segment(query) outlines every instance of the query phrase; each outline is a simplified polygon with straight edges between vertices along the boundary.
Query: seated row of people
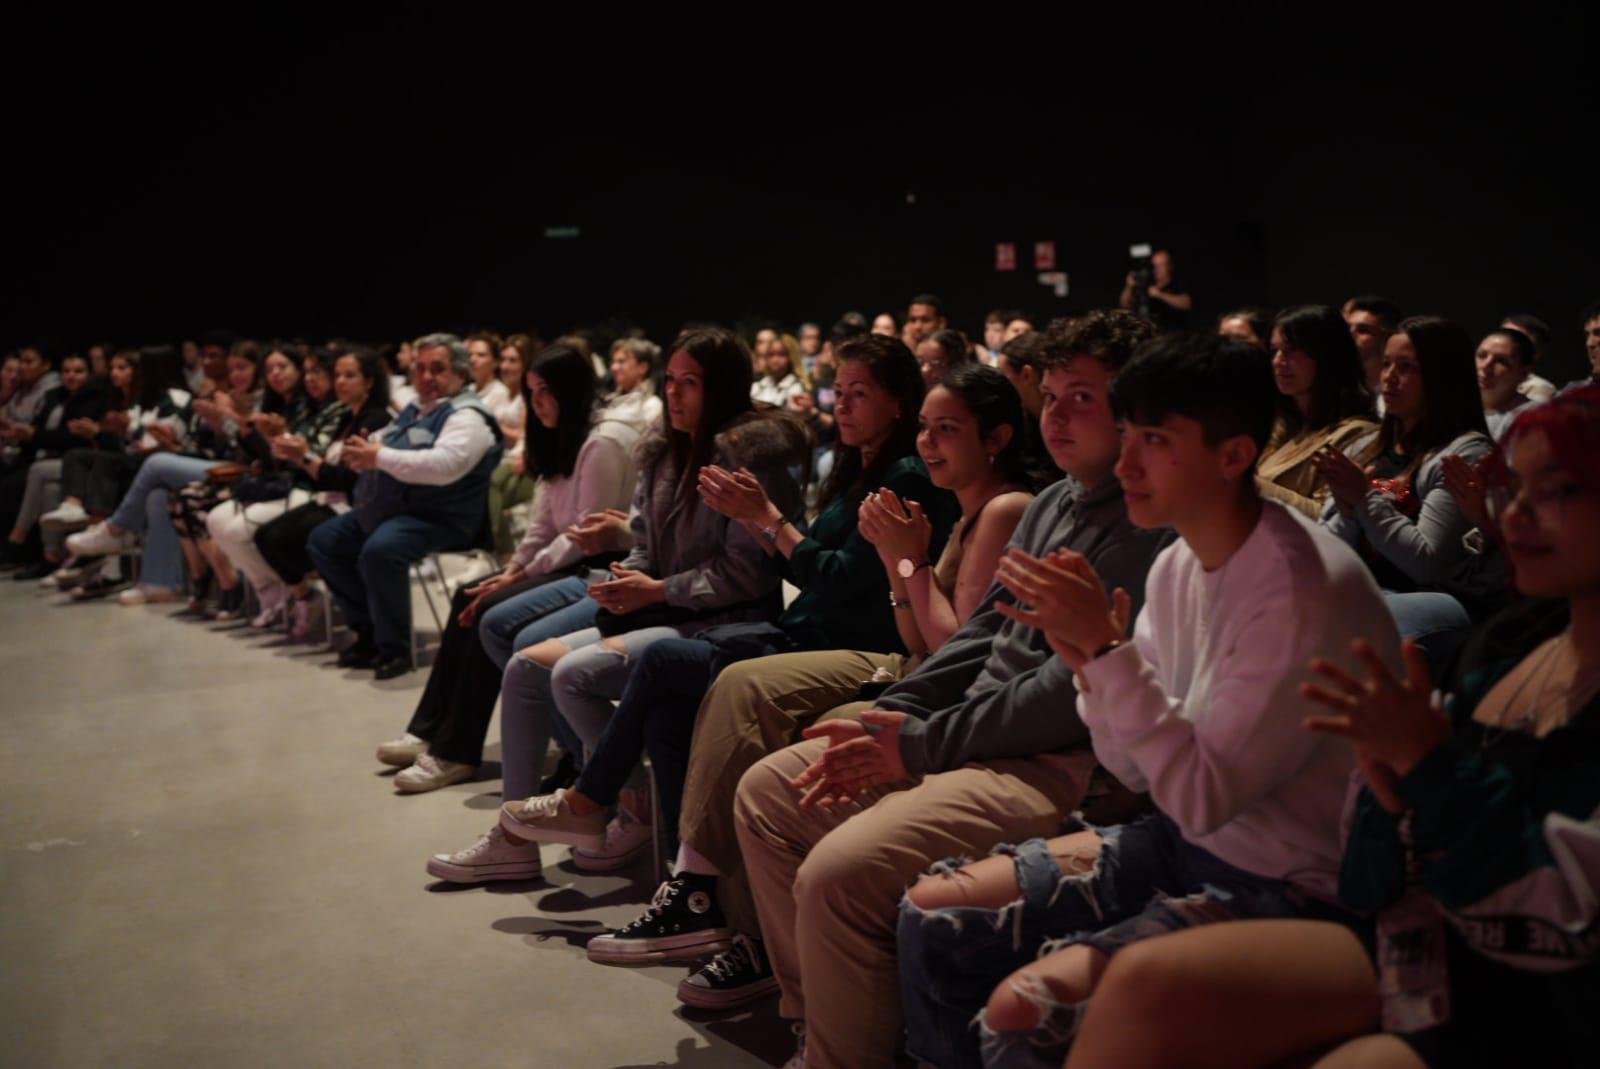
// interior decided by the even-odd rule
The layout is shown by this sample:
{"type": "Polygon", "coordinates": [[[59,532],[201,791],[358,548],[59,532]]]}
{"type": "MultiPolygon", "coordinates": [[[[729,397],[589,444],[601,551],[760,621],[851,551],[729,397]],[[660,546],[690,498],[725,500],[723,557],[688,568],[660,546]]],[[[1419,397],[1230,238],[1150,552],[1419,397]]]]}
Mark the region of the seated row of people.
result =
{"type": "MultiPolygon", "coordinates": [[[[427,859],[427,872],[455,883],[538,878],[542,843],[568,843],[580,868],[610,870],[650,847],[638,762],[648,753],[677,863],[641,917],[588,945],[596,963],[690,965],[678,996],[694,1007],[734,1008],[777,988],[803,1039],[792,1065],[892,1065],[901,1046],[934,1065],[1174,1064],[1215,1042],[1219,1064],[1265,1064],[1382,1028],[1411,1041],[1358,1040],[1355,1051],[1418,1052],[1431,1065],[1462,1043],[1492,1043],[1480,1019],[1449,1016],[1439,992],[1373,976],[1373,914],[1407,905],[1378,924],[1377,965],[1417,945],[1420,886],[1462,933],[1427,937],[1461,965],[1464,1005],[1484,999],[1500,967],[1557,1054],[1591,1050],[1578,1005],[1594,988],[1594,789],[1582,787],[1598,655],[1583,623],[1592,612],[1600,393],[1582,387],[1515,412],[1499,453],[1488,438],[1469,335],[1437,317],[1407,318],[1385,339],[1375,412],[1345,315],[1313,306],[1276,316],[1262,348],[1218,336],[1162,335],[1128,311],[1096,312],[1040,331],[1008,374],[964,361],[929,384],[913,351],[892,337],[847,335],[833,345],[837,450],[811,519],[795,474],[812,456],[805,414],[752,407],[750,350],[718,327],[689,330],[668,350],[661,426],[633,439],[596,404],[585,357],[553,345],[528,368],[529,411],[546,433],[535,523],[505,571],[458,594],[439,663],[407,732],[379,749],[405,793],[474,776],[500,681],[505,802],[492,828],[464,850],[427,859]],[[1473,696],[1559,623],[1523,600],[1462,652],[1462,635],[1508,602],[1507,553],[1522,595],[1572,598],[1574,621],[1479,705],[1491,726],[1454,750],[1430,678],[1473,696]],[[1283,1016],[1247,1038],[1207,983],[1250,993],[1252,977],[1213,956],[1230,945],[1284,987],[1256,983],[1247,1000],[1332,991],[1338,1013],[1283,1016]],[[1019,369],[1039,395],[1038,441],[1065,476],[1047,484],[1030,477],[1019,369]],[[1189,1048],[1162,1041],[1149,976],[1175,1001],[1189,1048]],[[1562,786],[1529,800],[1503,801],[1538,770],[1562,786]],[[1525,971],[1554,954],[1567,971],[1552,986],[1525,971]],[[541,778],[553,737],[573,774],[541,778]],[[1536,737],[1572,726],[1562,764],[1536,737]],[[780,580],[799,592],[780,610],[780,580]]],[[[403,562],[482,521],[495,435],[465,386],[467,353],[440,336],[417,346],[419,397],[383,444],[345,441],[357,508],[311,531],[312,556],[359,635],[343,663],[399,658],[383,603],[409,593],[403,562]]]]}

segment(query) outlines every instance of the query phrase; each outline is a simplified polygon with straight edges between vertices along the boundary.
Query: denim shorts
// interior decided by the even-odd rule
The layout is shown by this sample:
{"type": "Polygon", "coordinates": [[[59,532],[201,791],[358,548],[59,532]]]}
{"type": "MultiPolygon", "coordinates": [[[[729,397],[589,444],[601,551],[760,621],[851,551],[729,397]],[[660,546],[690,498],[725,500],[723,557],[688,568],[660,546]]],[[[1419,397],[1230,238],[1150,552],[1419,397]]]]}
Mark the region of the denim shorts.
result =
{"type": "Polygon", "coordinates": [[[1080,1006],[1060,1006],[1041,991],[1027,994],[1045,1011],[1040,1029],[1029,1033],[996,1033],[982,1026],[980,1013],[997,986],[1011,973],[1042,956],[1081,942],[1110,955],[1133,942],[1178,930],[1231,919],[1343,915],[1336,907],[1310,898],[1286,882],[1246,873],[1185,840],[1174,822],[1159,812],[1130,824],[1095,830],[1103,844],[1091,870],[1081,875],[1064,875],[1043,838],[997,849],[1014,856],[1020,892],[1018,900],[998,910],[964,907],[925,911],[903,900],[898,932],[901,985],[911,1055],[948,1069],[980,1066],[1061,1066],[1075,1031],[1080,1006]]]}

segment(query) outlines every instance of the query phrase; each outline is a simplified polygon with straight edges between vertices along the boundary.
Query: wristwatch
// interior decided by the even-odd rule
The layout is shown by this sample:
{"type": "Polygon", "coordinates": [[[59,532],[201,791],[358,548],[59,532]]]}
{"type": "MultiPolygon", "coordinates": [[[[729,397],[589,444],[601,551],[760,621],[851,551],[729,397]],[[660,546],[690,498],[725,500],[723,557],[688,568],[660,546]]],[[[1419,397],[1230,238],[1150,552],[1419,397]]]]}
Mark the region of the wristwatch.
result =
{"type": "Polygon", "coordinates": [[[778,533],[788,521],[785,519],[780,519],[770,526],[760,528],[760,532],[763,538],[770,544],[775,546],[777,541],[778,533]]]}
{"type": "Polygon", "coordinates": [[[908,580],[914,576],[919,569],[931,566],[929,561],[914,562],[909,558],[901,558],[897,564],[896,569],[901,578],[908,580]]]}

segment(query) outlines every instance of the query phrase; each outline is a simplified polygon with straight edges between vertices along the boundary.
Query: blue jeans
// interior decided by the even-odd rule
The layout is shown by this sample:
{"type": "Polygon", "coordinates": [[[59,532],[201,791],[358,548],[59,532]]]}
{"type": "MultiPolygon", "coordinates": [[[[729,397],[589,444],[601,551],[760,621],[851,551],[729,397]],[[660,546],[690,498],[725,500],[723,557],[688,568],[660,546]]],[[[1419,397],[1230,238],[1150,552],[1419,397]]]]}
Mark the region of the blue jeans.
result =
{"type": "Polygon", "coordinates": [[[1396,623],[1401,637],[1411,639],[1424,654],[1435,682],[1443,683],[1443,674],[1453,655],[1471,633],[1472,622],[1466,609],[1458,600],[1447,594],[1429,591],[1405,593],[1383,591],[1384,600],[1396,623]]]}
{"type": "Polygon", "coordinates": [[[183,586],[184,570],[180,540],[169,510],[169,494],[204,478],[206,472],[222,462],[168,453],[158,453],[150,457],[139,469],[130,488],[108,520],[111,525],[126,531],[144,532],[144,548],[140,576],[142,584],[177,590],[183,586]]]}
{"type": "Polygon", "coordinates": [[[352,511],[324,521],[312,531],[307,543],[307,551],[361,642],[371,644],[385,657],[408,657],[410,648],[411,604],[410,567],[431,553],[461,545],[462,535],[454,525],[402,515],[387,519],[368,535],[352,511]]]}
{"type": "Polygon", "coordinates": [[[546,584],[504,601],[485,611],[479,621],[478,632],[484,651],[503,673],[513,653],[544,640],[575,632],[591,626],[599,606],[587,597],[587,582],[579,577],[571,577],[546,584]]]}
{"type": "Polygon", "coordinates": [[[1007,976],[1041,956],[1081,942],[1110,955],[1133,942],[1168,932],[1229,919],[1328,915],[1331,908],[1313,902],[1287,883],[1242,871],[1186,841],[1172,820],[1159,813],[1127,825],[1097,830],[1103,841],[1092,871],[1083,875],[1064,875],[1042,838],[1000,850],[1014,854],[1020,898],[1001,909],[961,907],[924,911],[903,899],[898,929],[899,964],[909,1052],[915,1057],[944,1067],[1061,1066],[1085,1004],[1062,1005],[1036,993],[1032,996],[1045,1013],[1039,1029],[1029,1033],[997,1033],[983,1026],[980,1046],[981,1013],[993,991],[1007,976]]]}
{"type": "MultiPolygon", "coordinates": [[[[536,791],[552,731],[556,732],[570,752],[582,756],[587,741],[565,720],[557,715],[552,669],[523,656],[511,656],[504,673],[501,692],[502,796],[508,801],[531,797],[536,791]]],[[[677,632],[667,627],[648,628],[622,636],[631,656],[612,653],[594,662],[584,660],[585,669],[567,684],[574,685],[580,678],[590,685],[621,692],[630,658],[652,641],[676,636],[677,632]]],[[[561,638],[571,651],[556,663],[556,670],[570,658],[587,653],[602,640],[598,630],[591,627],[575,633],[557,633],[544,638],[561,638]]],[[[533,628],[545,628],[547,621],[539,621],[533,628]]]]}

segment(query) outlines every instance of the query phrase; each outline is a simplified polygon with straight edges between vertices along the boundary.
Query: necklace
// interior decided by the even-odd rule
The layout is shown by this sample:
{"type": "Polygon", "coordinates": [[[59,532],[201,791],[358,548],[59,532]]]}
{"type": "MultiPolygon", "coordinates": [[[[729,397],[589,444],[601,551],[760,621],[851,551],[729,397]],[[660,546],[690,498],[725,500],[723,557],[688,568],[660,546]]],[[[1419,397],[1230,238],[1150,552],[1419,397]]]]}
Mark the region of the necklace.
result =
{"type": "MultiPolygon", "coordinates": [[[[1546,672],[1566,644],[1570,645],[1570,636],[1565,632],[1549,642],[1540,660],[1524,674],[1504,703],[1507,714],[1516,707],[1531,682],[1539,680],[1539,686],[1525,712],[1507,723],[1504,714],[1493,723],[1483,722],[1480,749],[1486,749],[1500,741],[1510,732],[1526,733],[1531,727],[1536,735],[1541,721],[1540,714],[1552,696],[1552,682],[1546,672]]],[[[1600,667],[1582,676],[1574,676],[1569,685],[1554,691],[1554,697],[1581,704],[1600,683],[1600,667]]]]}

